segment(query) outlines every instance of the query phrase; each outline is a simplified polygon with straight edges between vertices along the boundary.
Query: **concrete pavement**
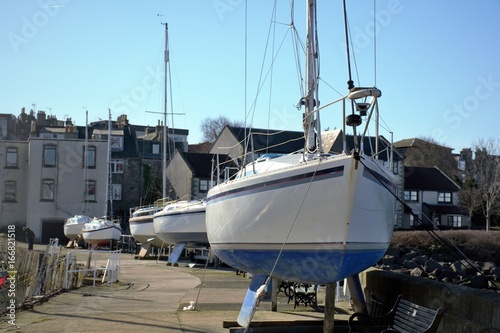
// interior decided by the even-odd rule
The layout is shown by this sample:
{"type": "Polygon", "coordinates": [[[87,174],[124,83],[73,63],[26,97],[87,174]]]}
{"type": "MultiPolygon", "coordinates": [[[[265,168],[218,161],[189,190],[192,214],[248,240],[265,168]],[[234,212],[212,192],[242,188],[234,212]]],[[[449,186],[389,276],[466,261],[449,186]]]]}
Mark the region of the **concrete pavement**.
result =
{"type": "MultiPolygon", "coordinates": [[[[223,321],[236,321],[243,300],[250,280],[235,273],[234,269],[225,267],[205,269],[203,264],[198,264],[192,268],[181,262],[179,267],[168,267],[164,261],[133,259],[132,254],[121,254],[121,269],[118,283],[111,285],[86,286],[57,295],[47,302],[36,305],[31,310],[17,311],[16,316],[16,328],[8,323],[6,317],[0,318],[0,330],[8,332],[38,333],[59,332],[135,332],[139,331],[152,332],[198,332],[208,333],[229,332],[223,325],[223,321]],[[184,307],[189,305],[190,301],[197,301],[196,311],[183,311],[184,307]]],[[[301,305],[293,310],[293,304],[287,304],[287,297],[279,292],[277,313],[270,311],[270,300],[264,300],[255,315],[254,321],[323,320],[323,313],[301,305]]],[[[338,312],[338,319],[345,319],[350,312],[348,302],[337,302],[338,312]]],[[[317,301],[321,305],[324,301],[324,294],[320,290],[317,301]]]]}

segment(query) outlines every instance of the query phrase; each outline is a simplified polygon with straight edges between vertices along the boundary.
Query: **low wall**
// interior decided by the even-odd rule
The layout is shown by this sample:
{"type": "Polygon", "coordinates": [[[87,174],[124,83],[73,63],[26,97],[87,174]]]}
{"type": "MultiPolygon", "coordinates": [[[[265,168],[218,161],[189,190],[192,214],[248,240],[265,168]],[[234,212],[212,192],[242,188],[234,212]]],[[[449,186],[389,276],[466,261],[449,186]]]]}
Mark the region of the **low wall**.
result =
{"type": "Polygon", "coordinates": [[[398,295],[402,294],[404,298],[412,302],[434,309],[440,308],[444,309],[444,315],[438,330],[439,333],[500,333],[500,294],[495,292],[433,281],[429,279],[381,270],[372,270],[362,273],[361,278],[366,297],[368,302],[371,295],[382,301],[390,307],[393,305],[398,295]]]}

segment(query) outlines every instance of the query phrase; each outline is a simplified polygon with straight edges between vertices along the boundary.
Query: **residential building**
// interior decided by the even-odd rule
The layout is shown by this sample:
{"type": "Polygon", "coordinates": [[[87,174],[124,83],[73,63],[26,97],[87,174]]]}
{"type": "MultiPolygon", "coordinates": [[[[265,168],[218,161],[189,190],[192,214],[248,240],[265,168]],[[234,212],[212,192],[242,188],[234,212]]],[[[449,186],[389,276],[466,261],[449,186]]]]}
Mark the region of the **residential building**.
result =
{"type": "Polygon", "coordinates": [[[26,225],[35,232],[36,241],[48,242],[50,238],[64,238],[63,225],[66,219],[73,215],[83,213],[84,201],[86,205],[86,214],[90,216],[104,216],[107,178],[106,168],[107,162],[107,143],[99,140],[89,140],[87,165],[86,169],[83,161],[84,141],[71,139],[41,138],[30,138],[26,141],[2,141],[0,149],[2,154],[0,188],[0,197],[2,201],[0,212],[0,228],[5,228],[12,223],[19,228],[26,225]]]}
{"type": "Polygon", "coordinates": [[[236,165],[240,166],[244,163],[248,163],[253,161],[265,154],[279,154],[290,153],[304,148],[304,133],[300,132],[277,130],[236,127],[226,125],[221,132],[209,152],[211,154],[222,154],[227,155],[233,160],[236,165]],[[249,152],[245,156],[245,151],[249,152]]]}
{"type": "Polygon", "coordinates": [[[204,199],[209,189],[214,185],[212,179],[212,171],[216,164],[216,158],[219,159],[220,170],[222,173],[226,166],[236,171],[236,166],[227,155],[220,155],[216,157],[212,154],[194,153],[184,153],[177,150],[174,156],[169,163],[166,170],[168,182],[171,186],[171,191],[169,195],[171,199],[180,199],[184,200],[199,199],[204,199]]]}
{"type": "Polygon", "coordinates": [[[471,226],[467,213],[462,210],[458,205],[458,193],[460,186],[441,170],[437,167],[405,167],[404,198],[405,202],[413,213],[405,212],[403,220],[402,228],[406,229],[413,228],[422,228],[420,221],[425,225],[434,227],[447,228],[462,228],[471,226]]]}

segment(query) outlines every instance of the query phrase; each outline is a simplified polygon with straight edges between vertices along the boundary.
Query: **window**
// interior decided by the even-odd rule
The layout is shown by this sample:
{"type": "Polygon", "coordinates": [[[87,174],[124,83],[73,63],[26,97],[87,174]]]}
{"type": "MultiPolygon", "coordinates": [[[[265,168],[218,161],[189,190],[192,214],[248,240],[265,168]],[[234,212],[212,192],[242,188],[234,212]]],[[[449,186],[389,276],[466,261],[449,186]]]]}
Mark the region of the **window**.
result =
{"type": "Polygon", "coordinates": [[[410,190],[411,191],[404,191],[404,200],[407,201],[412,201],[417,202],[418,200],[418,193],[419,192],[410,190]]]}
{"type": "Polygon", "coordinates": [[[451,192],[439,192],[438,195],[438,203],[451,203],[452,201],[452,196],[451,192]]]}
{"type": "Polygon", "coordinates": [[[55,185],[55,183],[53,179],[43,179],[42,181],[41,196],[41,200],[44,201],[54,201],[55,185]]]}
{"type": "Polygon", "coordinates": [[[152,147],[152,153],[155,154],[160,154],[160,145],[158,144],[153,144],[152,147]]]}
{"type": "Polygon", "coordinates": [[[13,147],[9,147],[7,148],[6,159],[6,167],[9,168],[16,168],[18,165],[18,152],[17,148],[13,147]]]}
{"type": "Polygon", "coordinates": [[[200,192],[208,192],[209,188],[209,180],[200,180],[199,191],[200,192]]]}
{"type": "Polygon", "coordinates": [[[410,226],[415,226],[415,219],[413,214],[410,214],[409,217],[409,222],[410,226]]]}
{"type": "Polygon", "coordinates": [[[95,202],[96,200],[96,181],[94,180],[88,180],[86,181],[85,192],[85,200],[88,202],[95,202]]]}
{"type": "MultiPolygon", "coordinates": [[[[92,169],[96,167],[96,147],[94,146],[88,146],[87,149],[86,159],[87,167],[92,169]]],[[[85,147],[84,150],[85,152],[85,147]]]]}
{"type": "Polygon", "coordinates": [[[43,158],[43,162],[45,167],[55,167],[56,163],[56,146],[54,145],[45,145],[44,147],[43,158]]]}
{"type": "Polygon", "coordinates": [[[461,221],[461,216],[456,215],[452,215],[447,217],[448,221],[448,225],[450,226],[457,227],[457,228],[462,226],[461,221]]]}
{"type": "Polygon", "coordinates": [[[120,159],[122,160],[111,160],[111,173],[123,174],[124,172],[124,160],[120,159]]]}
{"type": "Polygon", "coordinates": [[[4,201],[7,202],[16,202],[16,182],[14,181],[5,181],[4,201]]]}
{"type": "Polygon", "coordinates": [[[394,174],[398,175],[399,173],[399,163],[397,162],[393,162],[393,170],[392,170],[394,174]]]}
{"type": "Polygon", "coordinates": [[[122,200],[122,185],[120,184],[111,184],[110,189],[110,200],[115,201],[122,200]]]}

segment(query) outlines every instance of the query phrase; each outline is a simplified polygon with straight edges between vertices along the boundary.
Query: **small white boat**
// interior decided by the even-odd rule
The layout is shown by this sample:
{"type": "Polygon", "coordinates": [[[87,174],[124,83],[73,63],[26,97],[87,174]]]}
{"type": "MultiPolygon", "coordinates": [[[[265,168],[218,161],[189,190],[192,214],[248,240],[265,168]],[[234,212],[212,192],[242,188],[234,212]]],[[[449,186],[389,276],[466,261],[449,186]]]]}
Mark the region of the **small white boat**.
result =
{"type": "MultiPolygon", "coordinates": [[[[85,223],[82,229],[82,236],[87,243],[93,246],[103,246],[110,245],[110,247],[120,239],[122,232],[120,219],[108,219],[106,215],[100,218],[94,218],[91,222],[85,223]]],[[[109,212],[109,216],[113,217],[113,209],[111,192],[110,188],[111,180],[111,174],[109,171],[108,176],[108,186],[106,186],[106,197],[107,199],[106,203],[105,214],[108,215],[108,208],[110,208],[109,212]]],[[[108,132],[108,167],[111,162],[111,111],[109,111],[108,132]]]]}
{"type": "Polygon", "coordinates": [[[153,218],[154,214],[162,210],[162,207],[158,206],[147,206],[134,209],[129,220],[129,225],[131,234],[137,242],[144,244],[151,244],[155,247],[160,248],[162,245],[163,241],[158,238],[155,234],[153,224],[153,218]]]}
{"type": "Polygon", "coordinates": [[[181,201],[167,205],[163,210],[155,214],[153,223],[154,231],[157,237],[166,243],[174,245],[175,244],[184,243],[188,246],[207,246],[209,245],[205,220],[205,214],[206,202],[199,200],[193,200],[191,201],[181,201]]]}
{"type": "Polygon", "coordinates": [[[82,215],[76,215],[67,219],[64,225],[64,233],[66,237],[72,241],[78,239],[79,236],[82,236],[82,230],[85,223],[88,223],[92,221],[92,218],[88,216],[82,215]]]}
{"type": "Polygon", "coordinates": [[[119,221],[115,220],[109,220],[104,217],[102,218],[94,218],[91,222],[85,223],[82,230],[82,234],[85,241],[86,242],[94,246],[102,246],[111,245],[120,239],[122,231],[119,221]]]}

